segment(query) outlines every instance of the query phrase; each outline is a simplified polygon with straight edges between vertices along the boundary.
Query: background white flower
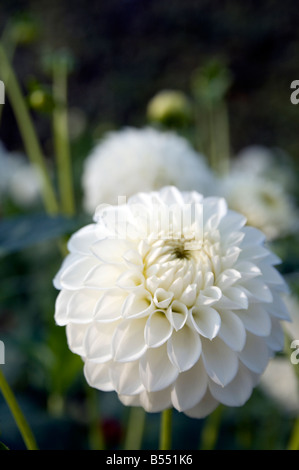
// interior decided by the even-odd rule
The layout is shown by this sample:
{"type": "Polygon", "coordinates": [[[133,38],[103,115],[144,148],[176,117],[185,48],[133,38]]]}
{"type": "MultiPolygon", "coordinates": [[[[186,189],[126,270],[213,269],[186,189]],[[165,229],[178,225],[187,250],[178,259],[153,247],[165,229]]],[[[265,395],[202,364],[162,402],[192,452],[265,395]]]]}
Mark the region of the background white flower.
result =
{"type": "Polygon", "coordinates": [[[279,148],[271,148],[261,145],[250,145],[240,150],[232,161],[232,171],[236,171],[263,177],[275,181],[284,187],[285,190],[295,189],[296,181],[292,160],[288,154],[283,150],[279,148]]]}
{"type": "Polygon", "coordinates": [[[20,153],[14,152],[8,152],[0,141],[0,197],[2,202],[6,198],[10,198],[16,205],[22,208],[27,208],[37,203],[40,199],[42,184],[42,180],[38,169],[31,164],[26,160],[25,156],[20,153]]]}
{"type": "Polygon", "coordinates": [[[277,403],[282,409],[288,413],[296,416],[299,412],[299,384],[295,369],[298,365],[293,365],[289,356],[293,350],[290,350],[290,343],[294,340],[299,340],[299,302],[296,294],[289,294],[283,297],[291,318],[291,322],[283,322],[283,326],[286,333],[285,343],[286,356],[278,357],[272,359],[269,364],[261,379],[261,387],[265,394],[277,403]]]}
{"type": "Polygon", "coordinates": [[[225,177],[219,183],[220,192],[226,199],[230,208],[241,213],[247,218],[247,223],[261,230],[266,236],[268,240],[273,240],[286,235],[293,233],[297,225],[297,210],[290,196],[285,190],[283,186],[280,182],[269,179],[258,173],[246,171],[232,171],[229,175],[225,177]]]}
{"type": "Polygon", "coordinates": [[[169,407],[173,407],[189,416],[199,418],[206,416],[221,403],[230,406],[241,406],[247,401],[273,353],[283,347],[284,337],[281,322],[289,317],[280,295],[286,288],[282,278],[273,266],[280,260],[264,246],[264,235],[256,229],[245,225],[246,220],[243,216],[228,209],[225,200],[220,198],[205,198],[196,192],[182,193],[173,187],[167,187],[157,192],[139,193],[122,206],[99,207],[95,215],[95,223],[82,228],[71,237],[68,247],[70,252],[54,280],[55,287],[61,290],[57,298],[55,316],[57,324],[66,326],[68,344],[71,350],[83,358],[85,377],[91,386],[104,391],[116,391],[123,404],[143,407],[146,411],[157,412],[169,407]],[[171,218],[161,217],[170,207],[174,208],[171,218]],[[184,216],[191,206],[192,219],[184,216]],[[156,227],[147,222],[152,219],[157,221],[156,227]]]}
{"type": "Polygon", "coordinates": [[[103,203],[116,204],[118,196],[124,196],[129,197],[137,192],[156,190],[166,185],[173,185],[182,190],[196,190],[205,194],[210,191],[212,175],[205,162],[204,157],[193,149],[186,139],[171,132],[163,132],[149,127],[144,129],[129,128],[109,133],[103,140],[98,143],[85,161],[82,179],[84,209],[89,213],[93,214],[98,204],[103,203]]]}

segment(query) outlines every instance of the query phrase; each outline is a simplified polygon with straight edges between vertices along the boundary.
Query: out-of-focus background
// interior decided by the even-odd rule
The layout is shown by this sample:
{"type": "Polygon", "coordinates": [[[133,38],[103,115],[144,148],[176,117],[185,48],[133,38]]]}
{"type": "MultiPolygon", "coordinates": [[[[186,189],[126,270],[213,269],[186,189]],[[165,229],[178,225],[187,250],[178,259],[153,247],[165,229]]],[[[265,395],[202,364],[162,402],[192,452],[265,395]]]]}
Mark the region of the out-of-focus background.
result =
{"type": "MultiPolygon", "coordinates": [[[[80,179],[85,158],[98,140],[109,130],[117,130],[126,126],[142,127],[149,124],[148,103],[161,89],[181,90],[191,102],[196,98],[195,77],[213,61],[221,65],[229,78],[225,99],[228,114],[231,160],[247,146],[260,146],[277,151],[294,176],[293,198],[298,198],[297,180],[299,160],[299,107],[290,102],[292,80],[299,79],[299,14],[297,2],[293,0],[237,1],[153,0],[67,1],[51,0],[13,1],[3,0],[0,5],[0,34],[20,84],[50,169],[54,168],[55,151],[53,139],[51,61],[56,54],[61,54],[67,63],[69,131],[77,210],[80,221],[63,220],[66,234],[91,219],[82,209],[82,193],[80,179]]],[[[105,394],[88,389],[83,377],[81,360],[68,351],[64,330],[56,326],[53,318],[56,293],[52,285],[52,280],[62,260],[55,236],[49,240],[49,231],[58,227],[42,223],[41,206],[30,208],[6,200],[0,207],[2,249],[0,267],[0,338],[5,344],[5,365],[1,366],[18,399],[37,437],[39,446],[45,449],[93,449],[98,429],[102,432],[107,448],[118,448],[123,444],[129,411],[120,404],[114,393],[105,394]],[[16,245],[8,243],[9,230],[22,230],[22,223],[9,225],[11,216],[26,217],[28,211],[37,218],[43,229],[37,244],[20,242],[23,232],[18,233],[16,245]]],[[[240,409],[224,408],[216,448],[249,449],[278,449],[286,447],[299,408],[296,392],[289,392],[287,383],[284,402],[268,393],[270,388],[257,388],[248,403],[240,409]]],[[[8,96],[1,107],[0,140],[8,152],[15,156],[25,153],[24,143],[8,96]]],[[[199,449],[206,420],[191,420],[175,412],[174,419],[174,448],[199,449]]],[[[287,238],[275,247],[284,260],[282,270],[290,284],[297,286],[299,253],[293,238],[287,238]]],[[[0,438],[9,448],[22,449],[24,445],[5,402],[0,395],[0,438]]],[[[142,448],[156,448],[159,430],[159,415],[148,415],[142,448]]],[[[196,115],[192,115],[190,128],[178,125],[178,132],[189,138],[192,144],[198,144],[196,115]]],[[[0,170],[0,179],[5,177],[4,166],[0,170]]],[[[164,127],[176,128],[172,122],[164,127]]]]}

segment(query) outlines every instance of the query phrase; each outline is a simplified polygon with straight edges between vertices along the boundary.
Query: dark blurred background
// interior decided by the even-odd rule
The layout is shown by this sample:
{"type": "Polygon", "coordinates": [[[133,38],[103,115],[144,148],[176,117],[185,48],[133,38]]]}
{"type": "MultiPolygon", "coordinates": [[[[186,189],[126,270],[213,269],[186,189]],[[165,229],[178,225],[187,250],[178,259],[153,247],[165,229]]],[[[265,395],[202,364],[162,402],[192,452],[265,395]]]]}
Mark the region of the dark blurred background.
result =
{"type": "MultiPolygon", "coordinates": [[[[232,151],[236,153],[247,145],[259,144],[283,149],[299,165],[299,106],[290,104],[291,82],[299,78],[299,9],[296,0],[252,0],[244,2],[237,0],[111,0],[107,1],[15,0],[2,0],[0,4],[0,35],[11,22],[30,19],[36,28],[34,40],[20,42],[14,51],[13,64],[24,93],[28,98],[34,82],[51,89],[51,79],[43,67],[43,59],[50,53],[63,49],[73,56],[73,68],[69,78],[68,98],[70,110],[78,110],[87,137],[73,142],[72,147],[77,183],[82,162],[96,138],[107,129],[130,125],[139,127],[147,124],[146,109],[148,101],[163,88],[183,90],[190,97],[192,74],[212,58],[222,61],[231,72],[233,81],[227,95],[232,151]]],[[[116,448],[121,444],[129,412],[121,406],[115,394],[95,393],[86,386],[82,371],[82,361],[67,349],[64,329],[54,325],[54,304],[57,293],[52,286],[52,280],[62,260],[54,241],[8,255],[0,262],[1,339],[5,340],[7,358],[4,370],[37,437],[40,447],[46,449],[84,449],[93,447],[92,434],[97,429],[103,430],[108,448],[116,448]],[[99,396],[102,413],[101,423],[97,417],[99,396]]],[[[242,449],[251,448],[263,449],[284,448],[294,419],[265,397],[260,390],[255,390],[252,399],[241,409],[225,409],[217,447],[242,449]]],[[[203,422],[174,413],[174,448],[198,448],[203,422]]],[[[3,109],[0,131],[0,138],[9,150],[25,150],[8,99],[3,109]]],[[[23,449],[24,445],[6,404],[0,396],[0,439],[10,447],[23,449]]],[[[47,155],[52,156],[51,123],[49,113],[31,109],[38,133],[47,155]]],[[[156,448],[159,429],[159,415],[149,415],[143,444],[145,448],[156,448]]]]}
{"type": "MultiPolygon", "coordinates": [[[[232,72],[233,82],[228,97],[231,126],[231,138],[234,152],[249,144],[262,144],[281,147],[294,157],[298,158],[298,138],[299,109],[290,103],[290,83],[299,77],[298,53],[299,49],[299,14],[297,2],[293,0],[270,0],[241,2],[237,0],[183,0],[120,0],[77,2],[53,0],[12,1],[4,0],[0,6],[0,25],[2,30],[9,18],[20,16],[25,13],[35,19],[39,27],[38,40],[29,47],[21,45],[16,52],[14,63],[19,77],[25,89],[30,79],[35,76],[46,83],[47,79],[41,72],[41,58],[47,50],[68,48],[75,57],[75,66],[69,82],[69,105],[84,110],[89,125],[94,126],[100,123],[111,123],[115,126],[140,125],[145,122],[145,106],[149,99],[157,92],[164,88],[180,89],[190,94],[190,77],[194,70],[211,57],[216,57],[224,61],[232,72]]],[[[16,146],[16,135],[11,114],[7,105],[1,134],[10,148],[16,146]]],[[[39,123],[41,137],[47,140],[47,126],[43,121],[39,123]]]]}

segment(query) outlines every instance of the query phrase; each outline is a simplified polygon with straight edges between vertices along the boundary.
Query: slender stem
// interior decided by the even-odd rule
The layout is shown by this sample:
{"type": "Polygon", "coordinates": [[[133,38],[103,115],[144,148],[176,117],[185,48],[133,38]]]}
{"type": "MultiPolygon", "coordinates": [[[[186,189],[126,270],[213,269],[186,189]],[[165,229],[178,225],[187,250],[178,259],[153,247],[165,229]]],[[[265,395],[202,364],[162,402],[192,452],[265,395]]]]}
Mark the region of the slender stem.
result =
{"type": "Polygon", "coordinates": [[[159,450],[171,450],[171,445],[172,437],[171,439],[172,431],[172,409],[167,409],[162,412],[161,417],[160,437],[160,441],[159,450]]]}
{"type": "Polygon", "coordinates": [[[294,424],[289,442],[287,448],[289,450],[299,450],[299,417],[297,417],[294,424]]]}
{"type": "Polygon", "coordinates": [[[33,434],[25,417],[22,412],[12,391],[6,380],[4,374],[0,368],[0,389],[6,401],[9,408],[12,413],[16,423],[25,443],[28,450],[38,450],[38,448],[33,434]]]}
{"type": "Polygon", "coordinates": [[[75,211],[74,195],[71,164],[71,160],[69,140],[67,102],[67,65],[63,61],[59,61],[53,64],[53,95],[55,103],[55,107],[53,113],[53,120],[54,140],[56,153],[58,172],[58,181],[63,212],[67,215],[73,215],[75,211]]]}
{"type": "Polygon", "coordinates": [[[207,109],[208,114],[209,130],[209,155],[210,165],[212,169],[213,170],[218,173],[219,171],[218,164],[217,145],[216,130],[215,126],[214,107],[212,103],[211,102],[208,106],[208,111],[207,109]]]}
{"type": "Polygon", "coordinates": [[[6,84],[6,90],[16,117],[17,123],[24,142],[24,144],[28,157],[35,166],[37,166],[40,171],[43,181],[42,192],[45,207],[48,213],[52,215],[58,213],[58,206],[47,167],[45,162],[45,158],[41,149],[29,111],[21,90],[19,83],[2,44],[0,40],[0,68],[5,77],[9,77],[6,84]]]}
{"type": "Polygon", "coordinates": [[[93,450],[105,450],[105,441],[101,424],[102,424],[101,419],[99,405],[98,395],[98,391],[90,387],[86,388],[86,401],[89,420],[89,438],[90,448],[93,450]]]}
{"type": "MultiPolygon", "coordinates": [[[[8,22],[2,34],[2,43],[5,47],[7,55],[11,63],[15,52],[16,47],[16,43],[12,38],[10,27],[11,26],[9,22],[8,22]]],[[[4,83],[5,85],[8,80],[9,76],[7,70],[6,73],[2,71],[2,75],[0,78],[4,83]]],[[[1,124],[2,112],[3,114],[4,105],[0,104],[0,122],[1,124]]]]}
{"type": "Polygon", "coordinates": [[[217,106],[216,117],[216,126],[217,144],[218,164],[219,168],[218,169],[220,174],[224,175],[228,173],[230,164],[230,146],[229,123],[229,119],[227,105],[224,99],[219,102],[217,106]]]}
{"type": "Polygon", "coordinates": [[[207,419],[201,435],[201,443],[200,450],[214,450],[218,438],[220,427],[222,412],[222,407],[218,405],[218,407],[207,419]]]}
{"type": "Polygon", "coordinates": [[[124,445],[124,450],[140,450],[141,448],[145,422],[146,414],[143,408],[133,407],[130,409],[130,413],[127,432],[124,445]]]}

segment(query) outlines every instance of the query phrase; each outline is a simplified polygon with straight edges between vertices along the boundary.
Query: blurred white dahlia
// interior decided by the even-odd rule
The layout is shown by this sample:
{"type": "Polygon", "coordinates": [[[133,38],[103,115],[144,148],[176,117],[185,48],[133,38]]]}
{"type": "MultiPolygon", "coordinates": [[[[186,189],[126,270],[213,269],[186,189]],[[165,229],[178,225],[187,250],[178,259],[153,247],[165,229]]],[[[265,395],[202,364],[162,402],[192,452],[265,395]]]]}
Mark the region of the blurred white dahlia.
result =
{"type": "Polygon", "coordinates": [[[246,403],[273,353],[283,347],[284,337],[280,321],[289,318],[280,294],[287,289],[282,278],[274,266],[280,260],[264,246],[264,235],[256,229],[245,225],[246,220],[243,216],[228,209],[224,198],[205,198],[197,192],[181,192],[173,187],[166,187],[157,192],[139,193],[120,206],[100,206],[95,213],[95,223],[82,228],[71,237],[68,246],[69,252],[54,280],[54,286],[60,290],[56,303],[55,318],[57,325],[66,326],[69,349],[83,358],[85,379],[91,386],[103,391],[116,391],[124,405],[141,406],[148,412],[157,412],[172,407],[191,417],[200,418],[209,414],[221,403],[230,406],[240,406],[246,403]]]}
{"type": "Polygon", "coordinates": [[[211,187],[212,174],[205,162],[204,157],[193,149],[187,140],[173,132],[162,132],[150,127],[142,129],[128,128],[108,133],[104,139],[97,144],[85,161],[82,176],[83,198],[83,205],[86,212],[93,214],[99,203],[117,204],[119,195],[129,197],[137,192],[158,190],[167,185],[173,185],[182,190],[196,190],[205,194],[211,187]]]}
{"type": "Polygon", "coordinates": [[[1,141],[0,143],[0,203],[7,198],[9,198],[18,206],[24,208],[28,208],[39,202],[42,189],[42,182],[40,174],[37,168],[28,162],[26,158],[23,154],[16,152],[8,152],[1,141]]]}
{"type": "Polygon", "coordinates": [[[293,233],[296,227],[297,210],[290,196],[278,181],[271,180],[259,174],[239,171],[234,171],[219,183],[221,194],[227,201],[229,208],[243,214],[247,219],[248,224],[261,230],[266,236],[269,241],[293,233]]]}

